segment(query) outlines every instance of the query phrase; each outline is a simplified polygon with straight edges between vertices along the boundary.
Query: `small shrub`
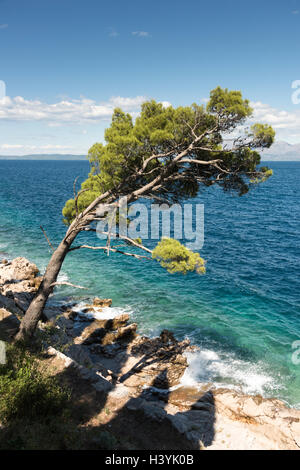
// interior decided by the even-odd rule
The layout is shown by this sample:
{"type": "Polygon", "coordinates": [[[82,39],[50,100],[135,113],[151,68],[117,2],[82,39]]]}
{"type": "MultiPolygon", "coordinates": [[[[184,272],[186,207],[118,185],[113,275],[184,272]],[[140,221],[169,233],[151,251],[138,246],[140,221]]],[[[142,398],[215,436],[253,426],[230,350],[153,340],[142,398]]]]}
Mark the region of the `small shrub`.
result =
{"type": "Polygon", "coordinates": [[[169,273],[180,273],[185,274],[188,272],[195,272],[198,274],[205,274],[205,262],[198,253],[193,252],[180,243],[179,241],[168,237],[163,237],[153,251],[152,258],[157,260],[163,268],[166,268],[169,273]]]}
{"type": "Polygon", "coordinates": [[[42,358],[39,344],[35,344],[35,352],[26,345],[7,345],[7,363],[0,366],[0,450],[54,450],[113,449],[117,447],[118,441],[110,432],[87,426],[83,426],[75,416],[79,414],[76,405],[71,400],[70,392],[66,389],[61,388],[56,378],[50,375],[42,366],[42,361],[38,360],[42,358]]]}
{"type": "Polygon", "coordinates": [[[9,345],[7,349],[7,363],[0,366],[0,421],[4,424],[16,419],[27,418],[31,420],[37,419],[45,419],[55,416],[60,416],[67,411],[70,399],[70,395],[68,391],[61,388],[55,378],[48,375],[40,370],[35,356],[23,347],[19,345],[9,345]]]}

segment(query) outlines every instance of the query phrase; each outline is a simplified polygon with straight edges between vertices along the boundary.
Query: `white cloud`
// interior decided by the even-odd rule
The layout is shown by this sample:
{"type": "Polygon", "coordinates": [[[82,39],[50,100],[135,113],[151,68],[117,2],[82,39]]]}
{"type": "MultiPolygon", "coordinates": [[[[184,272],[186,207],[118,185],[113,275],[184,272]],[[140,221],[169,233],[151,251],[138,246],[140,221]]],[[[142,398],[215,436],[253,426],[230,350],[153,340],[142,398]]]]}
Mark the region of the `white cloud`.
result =
{"type": "Polygon", "coordinates": [[[119,36],[119,34],[114,28],[110,28],[109,36],[111,37],[115,37],[119,36]]]}
{"type": "MultiPolygon", "coordinates": [[[[98,127],[92,124],[110,120],[115,107],[121,107],[124,111],[130,112],[134,118],[139,115],[141,104],[148,99],[144,96],[128,97],[115,96],[104,102],[97,102],[84,97],[74,100],[64,97],[51,104],[38,100],[28,100],[20,96],[12,98],[8,97],[0,98],[0,121],[5,122],[10,126],[9,122],[32,123],[34,138],[27,135],[22,126],[14,127],[11,135],[5,134],[7,138],[0,143],[0,155],[49,154],[55,153],[64,154],[86,154],[87,150],[92,143],[98,139],[98,127]],[[52,128],[58,128],[57,132],[47,135],[36,124],[43,123],[52,128]],[[68,127],[63,128],[66,123],[68,127]]],[[[300,105],[291,111],[282,110],[261,102],[251,102],[254,112],[249,124],[256,122],[269,123],[276,132],[276,140],[296,143],[300,143],[300,105]]],[[[168,101],[160,101],[165,108],[172,104],[168,101]]],[[[230,140],[235,136],[230,134],[230,140]]]]}
{"type": "Polygon", "coordinates": [[[259,101],[255,102],[249,102],[253,110],[253,114],[244,126],[240,126],[233,131],[229,136],[227,135],[223,138],[228,142],[228,146],[231,146],[232,140],[244,133],[245,128],[255,123],[261,123],[271,125],[275,131],[276,135],[275,138],[276,142],[283,141],[293,144],[300,142],[300,107],[293,112],[278,109],[267,104],[259,101]]]}
{"type": "Polygon", "coordinates": [[[118,97],[114,97],[110,98],[109,103],[114,107],[120,107],[126,109],[138,109],[136,108],[141,106],[140,105],[148,99],[144,96],[139,96],[131,98],[132,97],[126,97],[116,96],[118,97]]]}
{"type": "Polygon", "coordinates": [[[161,101],[160,103],[162,104],[163,108],[166,108],[173,105],[168,101],[161,101]]]}
{"type": "MultiPolygon", "coordinates": [[[[283,140],[293,143],[297,143],[300,142],[300,106],[296,107],[294,112],[283,110],[273,107],[268,104],[258,101],[256,102],[250,102],[250,104],[253,109],[253,114],[247,124],[252,124],[257,122],[271,125],[276,132],[276,141],[283,140]]],[[[229,141],[239,136],[239,131],[243,131],[244,127],[242,126],[230,135],[229,141]]],[[[203,97],[201,101],[207,104],[208,99],[203,97]]]]}
{"type": "Polygon", "coordinates": [[[294,15],[298,15],[299,14],[299,10],[293,10],[292,13],[294,15]]]}
{"type": "Polygon", "coordinates": [[[9,28],[8,27],[8,24],[0,24],[0,30],[5,29],[9,28]]]}
{"type": "Polygon", "coordinates": [[[140,37],[150,37],[150,36],[149,32],[145,31],[136,31],[132,32],[132,35],[140,37]]]}
{"type": "MultiPolygon", "coordinates": [[[[1,128],[8,130],[2,132],[3,136],[0,143],[0,155],[7,155],[11,156],[33,154],[50,154],[54,153],[65,154],[75,154],[84,155],[92,144],[97,141],[103,141],[101,135],[111,119],[113,111],[116,107],[121,107],[124,111],[129,112],[135,118],[139,115],[141,104],[147,100],[146,96],[127,97],[115,96],[104,102],[97,102],[84,97],[74,100],[61,96],[56,102],[50,104],[40,100],[29,100],[19,96],[13,98],[6,96],[0,100],[0,114],[1,128]],[[53,134],[45,131],[45,126],[54,130],[53,134]]],[[[162,102],[164,107],[171,106],[167,100],[162,102]]]]}
{"type": "Polygon", "coordinates": [[[124,110],[133,113],[139,111],[140,106],[147,98],[143,96],[132,97],[112,97],[106,102],[98,102],[83,97],[77,100],[63,99],[61,101],[51,104],[38,100],[27,100],[20,96],[12,98],[7,96],[0,100],[0,120],[25,121],[47,121],[50,126],[54,127],[64,123],[73,123],[96,122],[103,120],[109,120],[115,107],[120,107],[124,110]]]}
{"type": "Polygon", "coordinates": [[[293,142],[297,140],[300,141],[300,107],[296,109],[292,112],[278,109],[273,107],[269,105],[258,101],[259,102],[251,102],[251,105],[254,110],[253,116],[251,119],[252,122],[260,122],[269,124],[273,127],[276,132],[276,140],[287,140],[293,142]]]}
{"type": "Polygon", "coordinates": [[[53,144],[39,145],[33,145],[11,144],[0,144],[0,154],[5,154],[6,153],[10,155],[16,154],[33,153],[35,154],[40,153],[70,153],[74,148],[70,146],[58,145],[53,144]]]}

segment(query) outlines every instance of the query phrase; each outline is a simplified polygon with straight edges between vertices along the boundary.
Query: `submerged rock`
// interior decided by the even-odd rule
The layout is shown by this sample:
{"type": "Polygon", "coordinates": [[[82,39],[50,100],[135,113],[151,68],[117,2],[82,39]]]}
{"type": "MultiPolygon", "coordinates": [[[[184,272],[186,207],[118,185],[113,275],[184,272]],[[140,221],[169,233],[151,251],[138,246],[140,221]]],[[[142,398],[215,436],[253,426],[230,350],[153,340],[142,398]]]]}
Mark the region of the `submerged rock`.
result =
{"type": "Polygon", "coordinates": [[[112,304],[112,299],[101,299],[96,297],[93,301],[93,306],[96,307],[102,307],[102,308],[106,307],[110,307],[112,304]]]}

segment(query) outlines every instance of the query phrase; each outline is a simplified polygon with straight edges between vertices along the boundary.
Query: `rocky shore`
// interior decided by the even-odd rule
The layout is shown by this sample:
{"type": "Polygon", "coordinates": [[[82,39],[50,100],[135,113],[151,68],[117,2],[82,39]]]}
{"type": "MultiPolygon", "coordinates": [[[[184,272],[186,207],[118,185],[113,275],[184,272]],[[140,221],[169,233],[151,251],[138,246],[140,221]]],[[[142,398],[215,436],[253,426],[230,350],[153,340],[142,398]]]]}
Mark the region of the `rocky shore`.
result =
{"type": "MultiPolygon", "coordinates": [[[[126,314],[116,315],[111,307],[111,300],[95,298],[80,309],[74,304],[67,304],[61,307],[47,307],[37,333],[47,355],[45,360],[48,368],[70,385],[76,399],[86,404],[90,411],[85,421],[86,426],[108,426],[128,448],[149,449],[300,449],[300,411],[288,408],[279,400],[246,395],[227,389],[215,389],[212,384],[200,383],[193,387],[183,386],[181,380],[188,366],[186,353],[195,349],[188,340],[178,341],[170,331],[163,330],[158,338],[150,338],[137,334],[138,324],[130,322],[130,316],[126,314]]],[[[23,258],[17,258],[11,261],[3,260],[0,265],[0,340],[10,341],[18,329],[19,323],[41,281],[38,269],[34,264],[23,258]]]]}

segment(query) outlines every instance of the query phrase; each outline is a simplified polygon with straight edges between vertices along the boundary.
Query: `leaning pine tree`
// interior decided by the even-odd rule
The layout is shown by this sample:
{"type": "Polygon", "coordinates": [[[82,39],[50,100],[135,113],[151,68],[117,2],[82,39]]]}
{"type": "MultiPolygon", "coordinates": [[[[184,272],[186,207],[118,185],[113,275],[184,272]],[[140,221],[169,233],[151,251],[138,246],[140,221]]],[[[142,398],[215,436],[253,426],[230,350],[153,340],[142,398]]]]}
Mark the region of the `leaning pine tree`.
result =
{"type": "MultiPolygon", "coordinates": [[[[230,91],[218,87],[210,93],[210,99],[206,107],[195,104],[189,107],[166,107],[152,100],[143,104],[140,115],[134,122],[131,116],[120,109],[115,109],[110,127],[105,132],[105,145],[98,143],[92,146],[88,155],[91,167],[90,175],[82,184],[80,192],[74,194],[74,199],[67,201],[63,211],[64,219],[68,226],[65,236],[53,253],[50,260],[37,293],[28,308],[22,320],[16,340],[24,339],[32,336],[43,313],[44,307],[57,282],[57,278],[65,258],[68,253],[74,250],[88,248],[142,258],[135,250],[127,252],[111,246],[109,231],[106,246],[72,245],[81,231],[95,232],[95,222],[99,217],[99,209],[104,204],[108,211],[118,206],[118,201],[126,195],[128,205],[144,197],[169,203],[179,202],[196,196],[200,186],[218,185],[225,191],[232,190],[243,196],[253,185],[266,180],[273,172],[265,167],[258,167],[260,160],[259,150],[270,147],[274,140],[275,133],[270,126],[263,124],[255,124],[246,128],[246,120],[253,114],[248,100],[244,100],[240,91],[230,91]]],[[[204,262],[198,253],[194,253],[174,239],[162,239],[152,252],[139,241],[123,236],[119,232],[119,238],[123,238],[122,242],[137,249],[146,251],[148,257],[152,257],[171,272],[182,272],[195,271],[202,274],[205,270],[204,262]]]]}

